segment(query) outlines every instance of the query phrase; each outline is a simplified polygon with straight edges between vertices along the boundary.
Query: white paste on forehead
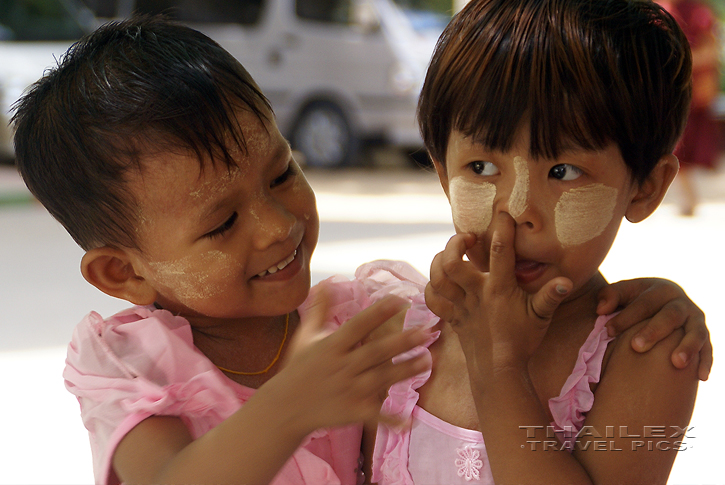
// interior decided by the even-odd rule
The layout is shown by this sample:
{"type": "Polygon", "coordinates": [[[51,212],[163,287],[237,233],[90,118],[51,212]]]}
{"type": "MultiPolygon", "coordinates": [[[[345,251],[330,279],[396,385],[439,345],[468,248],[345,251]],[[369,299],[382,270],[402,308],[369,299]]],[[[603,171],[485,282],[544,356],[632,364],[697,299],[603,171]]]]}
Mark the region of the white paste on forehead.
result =
{"type": "Polygon", "coordinates": [[[187,256],[178,260],[158,262],[150,262],[149,266],[155,271],[157,278],[161,284],[174,291],[180,302],[193,309],[195,302],[215,296],[223,291],[223,280],[229,277],[232,273],[232,259],[230,255],[217,250],[212,250],[197,256],[187,256]]]}
{"type": "Polygon", "coordinates": [[[189,193],[189,196],[196,199],[200,199],[203,196],[205,196],[205,201],[207,201],[216,195],[225,193],[229,188],[242,174],[241,168],[236,167],[232,167],[227,171],[226,171],[215,180],[205,181],[200,188],[189,193]]]}
{"type": "Polygon", "coordinates": [[[449,185],[450,200],[453,222],[460,231],[481,234],[485,233],[492,219],[493,205],[496,194],[496,187],[491,183],[485,182],[480,184],[472,182],[460,176],[452,179],[449,185]]]}
{"type": "Polygon", "coordinates": [[[608,225],[612,219],[617,200],[618,189],[600,184],[592,184],[567,191],[562,194],[555,208],[555,224],[557,236],[562,246],[575,246],[586,242],[600,235],[608,225]]]}
{"type": "Polygon", "coordinates": [[[513,161],[515,172],[515,183],[510,196],[508,205],[509,209],[509,214],[515,219],[521,216],[527,207],[529,187],[529,177],[528,162],[520,156],[516,156],[513,161]]]}

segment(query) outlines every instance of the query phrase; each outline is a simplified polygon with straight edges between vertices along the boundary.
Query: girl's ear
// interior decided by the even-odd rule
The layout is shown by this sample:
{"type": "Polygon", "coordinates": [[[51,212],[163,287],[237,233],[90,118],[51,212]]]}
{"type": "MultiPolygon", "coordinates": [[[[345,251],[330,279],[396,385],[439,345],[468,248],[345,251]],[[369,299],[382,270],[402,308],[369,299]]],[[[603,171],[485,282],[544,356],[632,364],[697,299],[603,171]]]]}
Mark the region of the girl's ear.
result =
{"type": "Polygon", "coordinates": [[[450,200],[449,189],[449,184],[446,167],[438,161],[431,157],[434,166],[439,178],[442,187],[448,199],[450,200]]]}
{"type": "Polygon", "coordinates": [[[652,214],[662,201],[668,189],[675,177],[679,169],[679,163],[677,158],[673,154],[669,154],[662,157],[645,181],[641,184],[630,202],[625,215],[628,221],[635,223],[640,222],[652,214]]]}
{"type": "Polygon", "coordinates": [[[157,292],[144,278],[138,275],[134,268],[133,260],[126,250],[106,246],[89,250],[83,257],[81,261],[81,271],[84,277],[89,283],[108,295],[128,301],[137,305],[149,305],[154,303],[157,297],[157,292]]]}

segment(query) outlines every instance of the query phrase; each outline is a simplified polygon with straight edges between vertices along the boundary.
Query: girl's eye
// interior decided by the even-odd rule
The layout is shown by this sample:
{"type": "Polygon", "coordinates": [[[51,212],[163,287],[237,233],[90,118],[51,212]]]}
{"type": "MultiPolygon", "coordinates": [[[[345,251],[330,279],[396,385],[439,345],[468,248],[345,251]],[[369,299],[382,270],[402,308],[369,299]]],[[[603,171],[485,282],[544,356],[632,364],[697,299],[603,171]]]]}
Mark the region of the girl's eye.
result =
{"type": "Polygon", "coordinates": [[[499,173],[498,168],[494,164],[490,162],[480,161],[475,161],[470,164],[471,169],[475,174],[479,175],[488,176],[495,175],[499,173]]]}
{"type": "Polygon", "coordinates": [[[206,238],[212,239],[216,237],[224,235],[228,231],[232,228],[236,221],[238,217],[237,212],[234,212],[223,224],[205,235],[206,238]]]}
{"type": "Polygon", "coordinates": [[[281,185],[296,174],[296,167],[291,162],[283,174],[272,181],[271,186],[273,188],[277,186],[281,185]]]}
{"type": "Polygon", "coordinates": [[[552,177],[562,181],[569,181],[574,180],[578,178],[583,174],[582,170],[572,165],[566,164],[562,164],[552,167],[549,174],[552,177]]]}

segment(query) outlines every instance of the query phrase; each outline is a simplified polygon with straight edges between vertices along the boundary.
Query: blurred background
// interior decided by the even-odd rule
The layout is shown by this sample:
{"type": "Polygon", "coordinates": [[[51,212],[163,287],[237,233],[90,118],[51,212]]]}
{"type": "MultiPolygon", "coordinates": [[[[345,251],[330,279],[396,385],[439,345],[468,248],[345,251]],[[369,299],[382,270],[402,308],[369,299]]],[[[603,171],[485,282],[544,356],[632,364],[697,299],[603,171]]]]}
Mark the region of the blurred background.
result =
{"type": "MultiPolygon", "coordinates": [[[[93,482],[88,442],[75,398],[64,389],[61,376],[67,343],[75,324],[92,309],[106,316],[128,305],[99,293],[82,279],[78,266],[82,252],[26,190],[13,167],[12,134],[7,124],[10,106],[74,41],[107,20],[125,17],[135,12],[164,12],[208,34],[239,58],[271,100],[281,129],[292,144],[317,195],[322,224],[319,245],[312,262],[314,283],[335,273],[351,276],[358,265],[376,259],[405,259],[427,275],[430,261],[453,233],[448,205],[424,151],[415,123],[415,103],[437,35],[466,0],[85,0],[0,0],[0,276],[0,412],[0,484],[84,484],[93,482]]],[[[720,410],[725,393],[725,378],[718,362],[718,351],[725,343],[720,288],[725,270],[721,249],[725,238],[725,168],[722,160],[725,107],[725,85],[718,66],[722,55],[721,19],[725,19],[725,0],[707,3],[713,21],[704,27],[714,40],[717,83],[706,110],[714,128],[705,142],[714,145],[716,156],[712,164],[689,163],[688,185],[676,182],[659,211],[638,226],[625,223],[602,269],[609,280],[655,275],[677,281],[706,313],[716,351],[711,380],[701,385],[686,450],[679,453],[670,484],[725,484],[719,431],[725,429],[725,418],[720,410]]]]}

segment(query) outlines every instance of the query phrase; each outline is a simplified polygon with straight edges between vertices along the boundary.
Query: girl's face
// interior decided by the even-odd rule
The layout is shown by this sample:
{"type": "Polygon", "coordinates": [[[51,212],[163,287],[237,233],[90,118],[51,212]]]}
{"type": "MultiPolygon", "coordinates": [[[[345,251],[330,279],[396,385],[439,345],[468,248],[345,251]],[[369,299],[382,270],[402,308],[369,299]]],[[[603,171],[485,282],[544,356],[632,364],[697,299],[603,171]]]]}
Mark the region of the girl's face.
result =
{"type": "Polygon", "coordinates": [[[252,113],[242,112],[237,116],[247,144],[247,153],[233,152],[238,168],[206,162],[201,172],[196,154],[161,153],[144,159],[144,172],[131,178],[129,185],[138,204],[138,238],[141,250],[133,252],[138,274],[156,289],[158,304],[174,313],[198,320],[200,316],[221,319],[279,315],[292,311],[306,299],[310,284],[310,258],[317,243],[319,224],[314,195],[273,120],[263,125],[252,113]]]}
{"type": "Polygon", "coordinates": [[[565,151],[557,160],[533,159],[528,152],[528,132],[524,129],[515,146],[507,152],[491,151],[455,131],[450,135],[445,166],[436,165],[442,184],[451,204],[453,219],[457,231],[477,234],[477,244],[468,253],[468,257],[483,271],[488,271],[491,234],[489,227],[493,215],[501,211],[510,213],[516,223],[515,249],[516,253],[515,275],[520,286],[528,292],[534,292],[553,277],[564,276],[572,280],[576,289],[582,288],[597,272],[614,240],[621,221],[637,189],[616,145],[611,144],[601,151],[590,151],[576,148],[565,151]]]}

